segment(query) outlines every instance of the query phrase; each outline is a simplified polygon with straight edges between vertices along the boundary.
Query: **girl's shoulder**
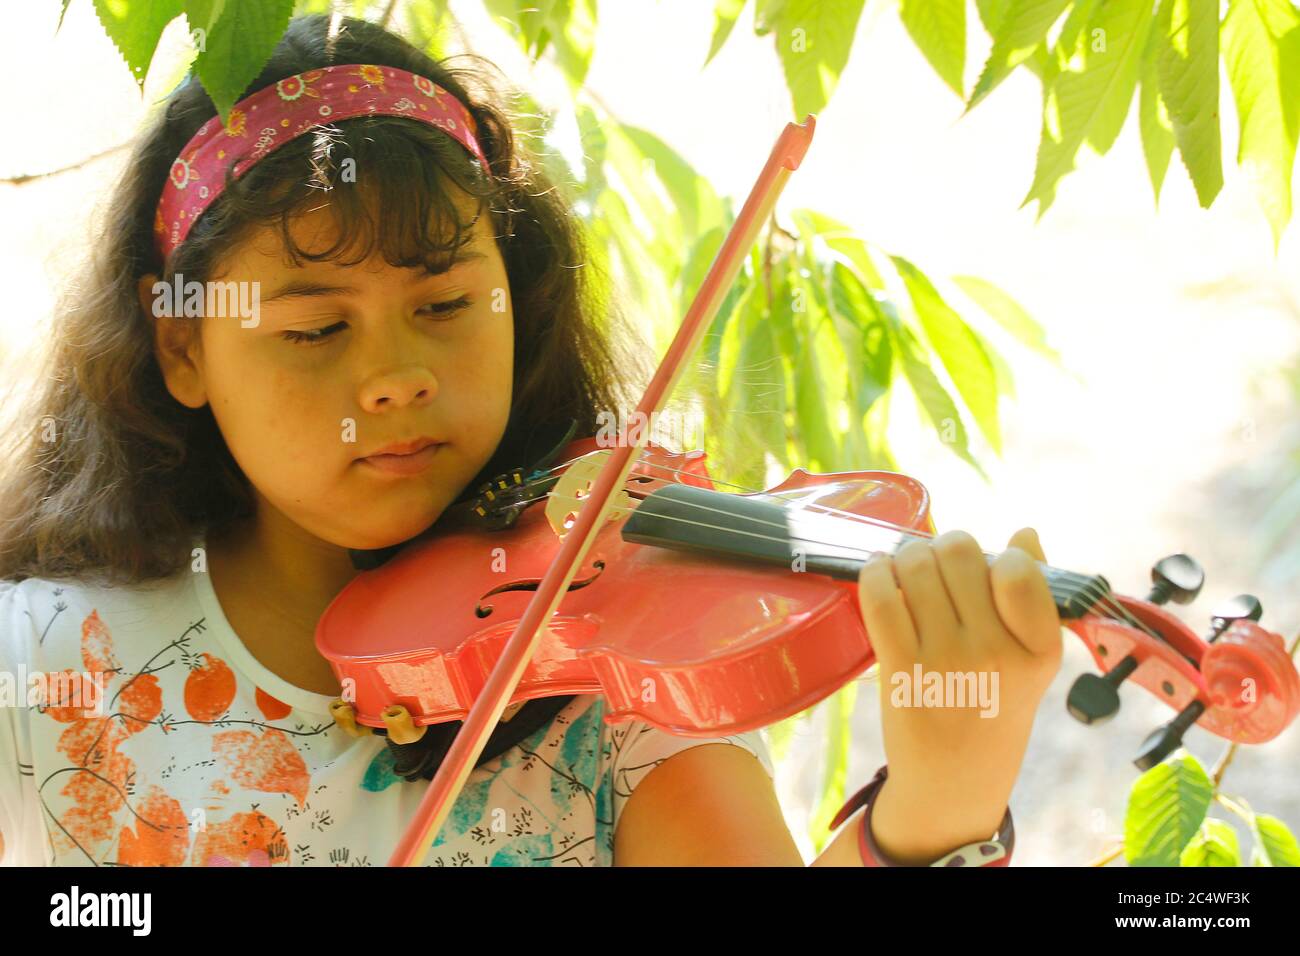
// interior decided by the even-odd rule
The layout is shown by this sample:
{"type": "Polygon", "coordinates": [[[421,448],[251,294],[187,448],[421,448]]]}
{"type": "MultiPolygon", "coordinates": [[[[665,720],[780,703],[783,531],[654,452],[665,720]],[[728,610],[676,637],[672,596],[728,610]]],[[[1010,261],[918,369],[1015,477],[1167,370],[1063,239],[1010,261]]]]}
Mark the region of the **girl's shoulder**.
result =
{"type": "Polygon", "coordinates": [[[115,647],[128,647],[157,633],[160,626],[175,627],[179,621],[201,617],[196,590],[188,575],[179,574],[172,577],[134,585],[115,585],[103,578],[30,578],[0,581],[0,665],[46,670],[114,668],[115,647]]]}
{"type": "Polygon", "coordinates": [[[606,704],[602,696],[592,695],[577,698],[558,716],[557,721],[570,715],[573,725],[589,720],[599,738],[602,775],[610,785],[613,819],[616,826],[625,804],[633,791],[648,774],[675,754],[699,746],[714,744],[725,744],[739,747],[754,755],[770,778],[775,778],[774,764],[760,730],[698,737],[674,734],[637,719],[611,724],[605,722],[606,704]]]}

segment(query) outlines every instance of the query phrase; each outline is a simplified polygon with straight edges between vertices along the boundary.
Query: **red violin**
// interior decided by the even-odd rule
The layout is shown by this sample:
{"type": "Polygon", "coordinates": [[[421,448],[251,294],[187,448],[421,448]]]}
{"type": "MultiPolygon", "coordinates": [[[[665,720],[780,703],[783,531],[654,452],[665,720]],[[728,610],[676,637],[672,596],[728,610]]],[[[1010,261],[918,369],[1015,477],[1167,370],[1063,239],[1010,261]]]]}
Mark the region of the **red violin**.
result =
{"type": "MultiPolygon", "coordinates": [[[[652,445],[639,457],[509,702],[577,693],[603,695],[610,724],[638,719],[678,736],[712,736],[750,731],[805,710],[869,667],[875,660],[857,603],[856,576],[867,556],[932,533],[927,491],[912,478],[885,472],[814,474],[798,469],[782,484],[758,494],[715,491],[699,451],[679,455],[652,445]]],[[[531,477],[503,476],[467,509],[482,521],[415,543],[378,571],[362,572],[332,603],[318,624],[317,644],[356,699],[335,709],[341,721],[386,728],[398,743],[412,741],[425,726],[464,718],[477,700],[608,452],[590,437],[565,448],[566,464],[531,477]],[[483,530],[508,514],[508,528],[483,530]]],[[[1114,715],[1119,681],[1140,685],[1204,728],[1228,740],[1257,744],[1280,734],[1300,708],[1300,680],[1279,636],[1253,623],[1259,607],[1244,598],[1215,616],[1211,634],[1204,640],[1159,605],[1194,598],[1204,577],[1192,561],[1179,554],[1156,565],[1154,592],[1145,601],[1114,594],[1104,578],[1042,567],[1064,624],[1082,638],[1108,680],[1081,679],[1070,694],[1070,711],[1090,724],[1114,715]]],[[[1190,720],[1163,739],[1152,764],[1173,750],[1190,720]]]]}
{"type": "MultiPolygon", "coordinates": [[[[350,693],[333,710],[344,728],[385,727],[395,743],[412,742],[431,724],[464,720],[390,863],[410,865],[421,860],[509,703],[577,693],[602,694],[609,723],[637,718],[673,734],[711,736],[755,729],[811,707],[871,665],[874,655],[857,604],[856,574],[867,556],[932,532],[927,491],[910,477],[882,472],[814,474],[799,470],[767,492],[718,492],[699,451],[675,453],[649,444],[644,432],[609,449],[586,437],[563,449],[561,465],[501,476],[435,536],[414,541],[380,569],[362,572],[336,597],[318,623],[316,643],[350,693]]],[[[1279,636],[1258,627],[1259,603],[1243,597],[1219,613],[1204,640],[1159,605],[1189,600],[1200,589],[1199,567],[1180,554],[1157,564],[1155,588],[1145,601],[1116,595],[1103,577],[1042,568],[1064,623],[1083,639],[1105,676],[1084,675],[1070,692],[1070,711],[1088,723],[1103,720],[1118,709],[1117,687],[1125,678],[1160,697],[1178,714],[1148,739],[1139,763],[1154,764],[1174,749],[1193,721],[1225,739],[1255,744],[1280,734],[1300,710],[1300,680],[1279,636]]],[[[726,294],[791,172],[798,168],[816,126],[813,116],[785,128],[636,411],[637,421],[653,421],[726,294]]]]}

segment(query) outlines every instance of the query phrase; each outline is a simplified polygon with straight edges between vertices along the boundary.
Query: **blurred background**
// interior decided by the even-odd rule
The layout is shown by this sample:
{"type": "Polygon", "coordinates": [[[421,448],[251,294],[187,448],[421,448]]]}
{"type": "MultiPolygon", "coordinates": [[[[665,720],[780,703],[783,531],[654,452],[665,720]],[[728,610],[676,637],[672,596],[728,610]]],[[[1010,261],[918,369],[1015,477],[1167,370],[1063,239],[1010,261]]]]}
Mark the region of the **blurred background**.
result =
{"type": "MultiPolygon", "coordinates": [[[[1294,516],[1300,514],[1297,364],[1300,359],[1300,249],[1292,227],[1277,246],[1249,182],[1235,163],[1237,125],[1225,79],[1222,100],[1224,187],[1210,210],[1203,209],[1175,152],[1157,209],[1142,153],[1135,108],[1115,146],[1102,158],[1083,153],[1040,222],[1034,204],[1019,208],[1034,174],[1042,94],[1038,78],[1020,68],[971,113],[926,61],[890,3],[869,3],[832,100],[818,115],[815,144],[786,189],[778,212],[805,207],[831,213],[868,241],[916,263],[931,276],[974,275],[993,281],[1041,325],[1060,365],[1007,339],[1001,351],[1014,375],[1015,395],[1000,398],[1001,455],[971,429],[971,448],[988,480],[951,452],[904,391],[890,403],[886,437],[895,465],[930,488],[939,529],[965,528],[993,551],[1023,524],[1037,528],[1051,564],[1105,575],[1119,591],[1144,595],[1154,559],[1181,550],[1199,559],[1208,573],[1201,599],[1179,613],[1201,632],[1216,601],[1247,590],[1264,602],[1263,624],[1292,641],[1300,627],[1294,516]]],[[[194,54],[182,20],[167,27],[142,96],[87,0],[72,0],[58,34],[59,3],[21,4],[8,9],[0,56],[18,79],[0,89],[0,269],[5,307],[0,314],[1,383],[22,393],[32,350],[41,348],[59,290],[71,280],[91,236],[98,203],[120,172],[124,149],[148,107],[174,87],[194,54]]],[[[705,70],[715,18],[711,4],[687,0],[603,3],[582,89],[622,123],[654,132],[738,209],[793,108],[771,38],[753,35],[748,11],[705,70]]],[[[1018,864],[1078,865],[1096,860],[1117,845],[1138,743],[1170,714],[1143,691],[1129,690],[1119,716],[1104,728],[1081,727],[1063,709],[1069,683],[1092,663],[1080,643],[1067,635],[1065,665],[1042,706],[1014,799],[1018,864]]],[[[450,4],[459,26],[444,43],[483,54],[556,118],[552,142],[575,165],[582,165],[573,90],[549,56],[533,61],[479,2],[450,4]]],[[[807,860],[815,854],[808,825],[824,785],[832,708],[822,706],[790,729],[781,746],[778,782],[783,807],[807,860]]],[[[1300,825],[1300,733],[1293,727],[1274,742],[1237,752],[1223,789],[1294,826],[1300,825]]],[[[858,681],[845,785],[856,790],[883,761],[876,682],[858,681]]],[[[680,317],[623,293],[623,306],[640,324],[671,331],[680,317]]],[[[1194,728],[1186,743],[1208,768],[1223,752],[1223,741],[1194,728]]],[[[988,52],[989,38],[973,26],[969,32],[968,86],[988,52]]]]}

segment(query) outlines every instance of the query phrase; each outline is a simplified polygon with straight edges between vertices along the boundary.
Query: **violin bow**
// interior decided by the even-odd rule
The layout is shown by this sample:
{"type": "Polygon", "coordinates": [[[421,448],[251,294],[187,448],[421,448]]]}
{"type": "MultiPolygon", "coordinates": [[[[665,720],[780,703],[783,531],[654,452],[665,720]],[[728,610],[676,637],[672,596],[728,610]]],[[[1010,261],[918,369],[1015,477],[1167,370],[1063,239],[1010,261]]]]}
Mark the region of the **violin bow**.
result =
{"type": "MultiPolygon", "coordinates": [[[[649,428],[640,428],[630,440],[619,442],[598,472],[580,510],[562,540],[562,544],[451,745],[388,863],[393,866],[415,866],[425,857],[534,654],[548,621],[552,618],[611,509],[615,488],[621,488],[648,436],[649,428]]],[[[664,405],[724,299],[792,172],[798,169],[815,131],[815,116],[809,113],[802,124],[787,123],[636,409],[647,423],[664,405]]]]}

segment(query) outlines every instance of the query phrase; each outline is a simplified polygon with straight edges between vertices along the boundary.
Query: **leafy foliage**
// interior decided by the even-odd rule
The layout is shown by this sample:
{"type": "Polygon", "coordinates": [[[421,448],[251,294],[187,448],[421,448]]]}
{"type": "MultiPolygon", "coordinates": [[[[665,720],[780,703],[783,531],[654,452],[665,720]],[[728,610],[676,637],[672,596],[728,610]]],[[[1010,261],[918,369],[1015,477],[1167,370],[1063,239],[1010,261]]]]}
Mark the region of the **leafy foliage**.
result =
{"type": "Polygon", "coordinates": [[[1180,757],[1175,756],[1144,773],[1132,786],[1125,823],[1125,854],[1129,864],[1141,866],[1176,866],[1183,850],[1198,832],[1213,797],[1213,787],[1201,764],[1188,753],[1180,757]]]}
{"type": "Polygon", "coordinates": [[[1244,821],[1254,841],[1252,866],[1300,866],[1300,849],[1292,832],[1278,818],[1252,812],[1243,800],[1224,797],[1196,758],[1181,750],[1142,775],[1132,786],[1125,819],[1124,853],[1130,865],[1200,867],[1241,865],[1242,856],[1236,831],[1227,822],[1207,816],[1209,808],[1216,799],[1244,821]]]}

